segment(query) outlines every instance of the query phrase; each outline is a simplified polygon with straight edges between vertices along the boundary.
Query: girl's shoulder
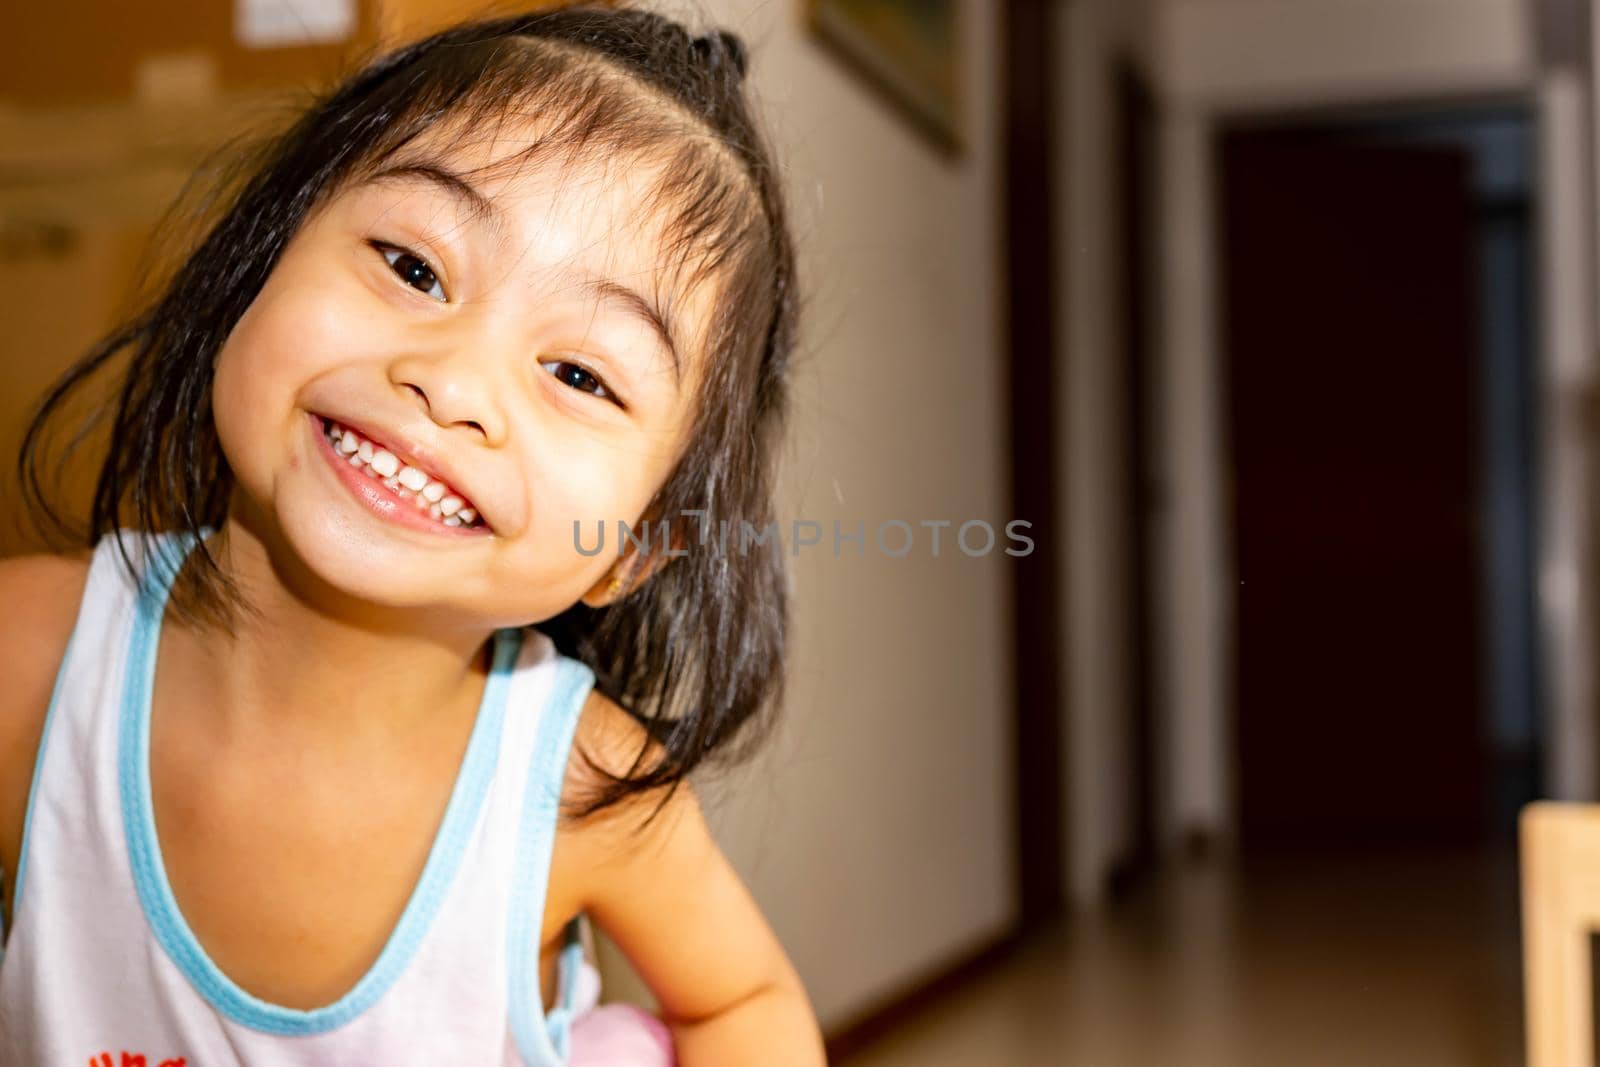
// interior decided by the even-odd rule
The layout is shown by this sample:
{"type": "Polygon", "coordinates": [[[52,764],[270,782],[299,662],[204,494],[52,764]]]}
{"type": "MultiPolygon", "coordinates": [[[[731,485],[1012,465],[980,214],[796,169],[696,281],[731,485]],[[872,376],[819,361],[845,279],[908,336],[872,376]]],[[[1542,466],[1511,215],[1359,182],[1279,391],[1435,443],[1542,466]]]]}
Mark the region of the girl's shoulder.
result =
{"type": "Polygon", "coordinates": [[[547,945],[556,946],[570,917],[589,908],[615,870],[619,857],[628,854],[636,843],[630,830],[644,820],[638,793],[600,812],[580,817],[574,814],[595,797],[605,783],[595,765],[614,775],[625,775],[646,740],[654,747],[649,758],[659,758],[660,748],[631,714],[598,689],[591,689],[583,704],[572,736],[561,794],[559,819],[548,879],[548,893],[543,935],[547,945]]]}
{"type": "Polygon", "coordinates": [[[12,855],[9,838],[19,831],[38,745],[58,669],[76,621],[92,557],[87,551],[74,555],[30,555],[0,559],[0,673],[0,800],[0,856],[12,855]]]}
{"type": "Polygon", "coordinates": [[[575,866],[594,876],[608,867],[607,858],[637,848],[659,835],[680,809],[696,801],[689,779],[684,779],[669,791],[665,786],[632,793],[595,813],[580,817],[569,815],[598,797],[609,783],[608,777],[640,776],[659,765],[668,753],[633,715],[598,689],[589,691],[575,727],[562,789],[559,836],[566,844],[567,858],[583,857],[575,866]]]}
{"type": "Polygon", "coordinates": [[[36,710],[42,715],[64,650],[77,618],[92,556],[87,550],[73,555],[36,554],[0,559],[0,651],[0,662],[4,662],[4,685],[0,687],[0,738],[11,731],[16,714],[36,710]]]}
{"type": "MultiPolygon", "coordinates": [[[[638,760],[636,774],[652,767],[665,756],[665,750],[629,712],[597,688],[592,688],[588,693],[575,726],[562,793],[563,806],[577,806],[595,794],[607,782],[603,773],[624,777],[638,760]]],[[[644,798],[636,795],[616,806],[620,815],[623,809],[639,807],[644,798]]]]}

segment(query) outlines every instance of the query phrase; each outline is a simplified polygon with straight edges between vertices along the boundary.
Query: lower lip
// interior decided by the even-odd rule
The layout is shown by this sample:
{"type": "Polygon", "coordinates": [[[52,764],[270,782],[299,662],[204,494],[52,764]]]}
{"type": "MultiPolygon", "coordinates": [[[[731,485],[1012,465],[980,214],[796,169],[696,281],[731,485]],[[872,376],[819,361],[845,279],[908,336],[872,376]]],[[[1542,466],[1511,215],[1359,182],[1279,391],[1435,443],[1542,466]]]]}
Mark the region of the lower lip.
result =
{"type": "Polygon", "coordinates": [[[320,451],[327,459],[334,474],[356,500],[379,517],[393,524],[445,537],[482,537],[491,534],[487,527],[447,526],[435,520],[425,512],[349,462],[348,457],[335,449],[323,428],[323,418],[311,412],[308,417],[320,451]]]}

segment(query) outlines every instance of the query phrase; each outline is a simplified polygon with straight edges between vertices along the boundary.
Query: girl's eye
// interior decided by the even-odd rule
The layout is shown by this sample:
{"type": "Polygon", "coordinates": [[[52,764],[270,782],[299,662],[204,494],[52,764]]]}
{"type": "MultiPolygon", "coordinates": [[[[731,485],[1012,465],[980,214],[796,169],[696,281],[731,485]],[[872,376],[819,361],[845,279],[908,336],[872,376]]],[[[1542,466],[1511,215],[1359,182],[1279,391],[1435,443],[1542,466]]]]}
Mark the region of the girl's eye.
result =
{"type": "Polygon", "coordinates": [[[397,275],[408,285],[441,301],[446,299],[442,286],[433,270],[425,260],[406,249],[391,245],[374,243],[397,275]]]}
{"type": "Polygon", "coordinates": [[[554,360],[544,366],[560,381],[576,390],[591,393],[599,398],[617,400],[600,378],[581,365],[567,360],[554,360]]]}

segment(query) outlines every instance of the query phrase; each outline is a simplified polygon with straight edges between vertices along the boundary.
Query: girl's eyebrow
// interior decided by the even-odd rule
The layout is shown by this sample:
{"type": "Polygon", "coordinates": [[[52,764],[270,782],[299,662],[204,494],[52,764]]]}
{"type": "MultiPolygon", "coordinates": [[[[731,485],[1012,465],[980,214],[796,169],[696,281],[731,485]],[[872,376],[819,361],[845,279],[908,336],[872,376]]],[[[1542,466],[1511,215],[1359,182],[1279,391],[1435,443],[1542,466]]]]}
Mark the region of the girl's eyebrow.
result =
{"type": "Polygon", "coordinates": [[[371,175],[368,181],[373,183],[396,179],[420,179],[434,186],[471,209],[474,217],[485,219],[500,251],[505,251],[509,235],[505,218],[498,206],[462,175],[433,164],[419,162],[415,163],[399,163],[384,168],[371,175]]]}
{"type": "MultiPolygon", "coordinates": [[[[472,209],[473,217],[485,220],[499,250],[504,252],[508,243],[509,230],[504,214],[494,202],[463,176],[440,166],[426,163],[400,163],[381,169],[370,177],[371,183],[387,179],[422,179],[472,209]]],[[[675,386],[681,385],[681,360],[672,323],[662,308],[636,291],[609,277],[587,274],[579,287],[580,292],[616,306],[626,312],[645,321],[652,329],[671,358],[675,386]]]]}
{"type": "Polygon", "coordinates": [[[681,385],[681,361],[670,322],[659,307],[634,290],[610,278],[589,275],[580,286],[580,290],[605,302],[609,302],[647,323],[655,333],[671,359],[675,386],[681,385]]]}

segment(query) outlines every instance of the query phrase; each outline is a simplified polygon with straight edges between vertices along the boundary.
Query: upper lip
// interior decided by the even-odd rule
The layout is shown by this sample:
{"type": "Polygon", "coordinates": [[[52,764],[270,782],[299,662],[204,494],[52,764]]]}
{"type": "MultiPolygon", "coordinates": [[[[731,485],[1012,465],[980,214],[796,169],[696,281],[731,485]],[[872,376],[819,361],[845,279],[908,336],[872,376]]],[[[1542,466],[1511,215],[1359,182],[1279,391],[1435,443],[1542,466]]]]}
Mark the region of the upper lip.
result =
{"type": "Polygon", "coordinates": [[[467,505],[477,510],[485,525],[493,529],[494,524],[486,513],[480,496],[463,471],[442,453],[426,445],[415,435],[403,429],[386,427],[378,428],[371,422],[327,412],[317,412],[318,417],[327,419],[356,433],[396,456],[402,465],[415,467],[445,482],[452,491],[466,499],[467,505]]]}

